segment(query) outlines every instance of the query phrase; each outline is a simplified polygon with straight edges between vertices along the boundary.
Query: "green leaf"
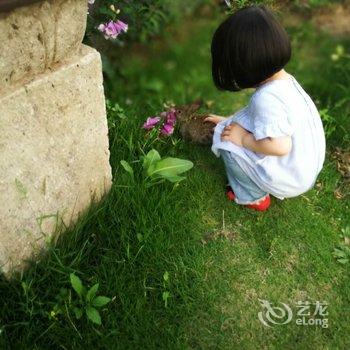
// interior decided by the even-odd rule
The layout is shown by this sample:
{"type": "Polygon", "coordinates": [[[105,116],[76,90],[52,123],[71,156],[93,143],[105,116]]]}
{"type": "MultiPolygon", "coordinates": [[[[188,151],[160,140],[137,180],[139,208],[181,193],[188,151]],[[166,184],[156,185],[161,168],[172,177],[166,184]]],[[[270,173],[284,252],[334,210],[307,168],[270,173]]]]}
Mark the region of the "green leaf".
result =
{"type": "Polygon", "coordinates": [[[333,253],[335,257],[344,257],[345,259],[346,255],[346,254],[343,250],[339,249],[335,248],[337,249],[334,249],[334,253],[333,253]]]}
{"type": "Polygon", "coordinates": [[[94,285],[89,289],[88,293],[87,291],[86,299],[89,303],[92,299],[94,299],[95,296],[99,287],[99,283],[98,283],[94,285]]]}
{"type": "Polygon", "coordinates": [[[341,258],[337,259],[338,262],[342,264],[346,264],[350,261],[349,260],[348,258],[341,258]]]}
{"type": "Polygon", "coordinates": [[[81,309],[76,307],[74,307],[73,310],[74,313],[76,318],[79,319],[81,318],[83,313],[81,309]]]}
{"type": "Polygon", "coordinates": [[[101,325],[101,318],[99,313],[97,309],[93,307],[89,306],[86,309],[86,314],[89,320],[96,324],[101,325]]]}
{"type": "Polygon", "coordinates": [[[169,291],[165,291],[162,293],[162,297],[164,301],[168,299],[170,296],[170,292],[169,291]]]}
{"type": "Polygon", "coordinates": [[[168,271],[165,271],[164,275],[163,273],[163,277],[164,281],[168,281],[169,279],[169,275],[168,271]]]}
{"type": "Polygon", "coordinates": [[[155,163],[155,162],[160,160],[161,158],[160,154],[155,149],[151,149],[144,158],[143,163],[143,168],[147,171],[149,167],[155,163]]]}
{"type": "Polygon", "coordinates": [[[344,236],[346,236],[350,237],[350,226],[349,226],[345,227],[345,228],[341,230],[344,236]]]}
{"type": "Polygon", "coordinates": [[[169,181],[173,183],[176,183],[181,181],[187,178],[185,176],[171,175],[164,174],[163,176],[162,174],[162,177],[169,181]]]}
{"type": "Polygon", "coordinates": [[[169,157],[160,160],[149,167],[147,171],[148,176],[153,177],[165,177],[171,178],[185,172],[189,170],[193,167],[193,163],[190,161],[182,159],[169,157]]]}
{"type": "Polygon", "coordinates": [[[134,173],[133,169],[127,161],[123,160],[120,161],[120,162],[125,171],[129,173],[132,176],[130,177],[134,177],[134,173]]]}
{"type": "Polygon", "coordinates": [[[92,301],[92,305],[95,307],[101,307],[109,303],[111,300],[110,298],[103,296],[99,296],[97,297],[92,301]]]}
{"type": "Polygon", "coordinates": [[[84,296],[83,295],[83,286],[81,281],[80,278],[73,273],[71,273],[70,276],[70,281],[73,288],[80,297],[84,296]]]}
{"type": "Polygon", "coordinates": [[[165,307],[169,306],[168,305],[168,300],[170,297],[170,292],[168,291],[164,291],[162,294],[162,298],[165,304],[165,307]]]}

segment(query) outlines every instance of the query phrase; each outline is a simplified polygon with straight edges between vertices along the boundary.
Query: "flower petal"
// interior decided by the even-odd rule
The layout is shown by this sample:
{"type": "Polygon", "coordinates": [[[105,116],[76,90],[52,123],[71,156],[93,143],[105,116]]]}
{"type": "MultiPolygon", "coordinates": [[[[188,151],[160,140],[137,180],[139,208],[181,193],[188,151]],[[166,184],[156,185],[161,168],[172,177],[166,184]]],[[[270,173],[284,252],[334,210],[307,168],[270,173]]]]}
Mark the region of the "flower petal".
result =
{"type": "Polygon", "coordinates": [[[143,128],[147,130],[149,130],[153,128],[159,123],[160,119],[160,117],[149,117],[143,125],[143,128]]]}
{"type": "Polygon", "coordinates": [[[174,126],[170,124],[165,123],[161,130],[161,133],[164,135],[170,136],[169,135],[173,134],[174,130],[174,126]]]}

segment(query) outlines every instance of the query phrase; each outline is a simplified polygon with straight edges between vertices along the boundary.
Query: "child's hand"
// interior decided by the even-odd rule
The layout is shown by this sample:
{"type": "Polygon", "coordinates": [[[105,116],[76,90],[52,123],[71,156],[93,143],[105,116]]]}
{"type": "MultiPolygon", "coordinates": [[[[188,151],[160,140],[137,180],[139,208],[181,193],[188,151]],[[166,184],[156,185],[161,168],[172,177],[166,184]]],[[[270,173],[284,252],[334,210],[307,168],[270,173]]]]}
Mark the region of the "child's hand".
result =
{"type": "Polygon", "coordinates": [[[220,122],[225,120],[228,118],[221,116],[220,116],[213,114],[209,114],[209,117],[205,118],[204,121],[207,121],[212,122],[216,124],[220,123],[220,122]]]}
{"type": "Polygon", "coordinates": [[[229,141],[239,146],[243,146],[243,138],[247,135],[251,134],[250,132],[243,128],[238,124],[234,123],[225,127],[224,130],[221,135],[221,140],[224,141],[229,141]]]}

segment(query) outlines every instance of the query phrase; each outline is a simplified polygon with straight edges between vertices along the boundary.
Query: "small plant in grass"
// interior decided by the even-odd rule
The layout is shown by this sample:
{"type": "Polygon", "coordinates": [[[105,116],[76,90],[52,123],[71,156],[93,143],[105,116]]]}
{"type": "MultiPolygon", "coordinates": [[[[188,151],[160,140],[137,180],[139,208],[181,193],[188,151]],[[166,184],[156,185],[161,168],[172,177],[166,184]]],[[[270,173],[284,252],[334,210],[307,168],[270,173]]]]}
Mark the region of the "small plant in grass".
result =
{"type": "Polygon", "coordinates": [[[71,286],[78,295],[79,299],[77,306],[73,306],[73,311],[77,319],[80,319],[85,312],[87,319],[98,325],[102,324],[101,323],[101,317],[98,309],[108,304],[112,300],[105,296],[96,296],[99,287],[98,283],[94,285],[88,290],[86,288],[82,283],[79,277],[72,273],[71,272],[70,277],[71,286]]]}
{"type": "Polygon", "coordinates": [[[114,104],[109,100],[107,100],[106,103],[107,114],[108,124],[109,130],[110,130],[117,127],[121,119],[122,120],[127,119],[127,117],[122,107],[120,107],[118,103],[114,103],[114,104]]]}
{"type": "Polygon", "coordinates": [[[164,306],[167,307],[168,305],[168,299],[169,299],[171,295],[169,290],[169,286],[170,282],[169,275],[168,271],[165,271],[164,275],[163,273],[163,286],[162,299],[164,302],[164,306]]]}
{"type": "Polygon", "coordinates": [[[334,249],[333,255],[339,263],[344,264],[348,264],[350,261],[350,226],[348,226],[344,229],[342,229],[342,233],[340,236],[342,240],[342,241],[338,246],[338,247],[334,249]]]}
{"type": "Polygon", "coordinates": [[[319,111],[319,112],[324,125],[324,127],[326,138],[330,138],[331,135],[335,132],[336,128],[336,120],[330,113],[329,109],[323,109],[319,111]]]}
{"type": "MultiPolygon", "coordinates": [[[[189,170],[193,167],[193,163],[191,161],[183,159],[170,157],[162,158],[158,152],[154,149],[150,150],[138,163],[142,161],[143,175],[144,173],[143,179],[147,187],[153,186],[153,185],[161,183],[167,180],[173,183],[178,183],[186,178],[182,174],[189,170]]],[[[134,179],[135,177],[134,170],[130,164],[126,161],[122,159],[121,164],[125,171],[134,179]]]]}

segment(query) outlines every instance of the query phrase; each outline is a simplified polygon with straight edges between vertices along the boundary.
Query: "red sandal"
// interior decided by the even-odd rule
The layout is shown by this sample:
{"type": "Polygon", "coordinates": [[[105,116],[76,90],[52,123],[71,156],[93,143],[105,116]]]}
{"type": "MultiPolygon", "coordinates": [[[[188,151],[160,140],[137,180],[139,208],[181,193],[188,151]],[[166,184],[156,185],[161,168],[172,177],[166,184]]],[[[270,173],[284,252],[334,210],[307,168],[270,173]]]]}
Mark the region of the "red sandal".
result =
{"type": "MultiPolygon", "coordinates": [[[[256,210],[257,211],[266,211],[269,207],[271,203],[270,197],[268,193],[265,197],[258,202],[253,204],[244,205],[245,207],[256,210]]],[[[226,190],[226,198],[227,196],[228,200],[233,201],[235,200],[235,195],[231,187],[227,185],[226,190]]]]}

